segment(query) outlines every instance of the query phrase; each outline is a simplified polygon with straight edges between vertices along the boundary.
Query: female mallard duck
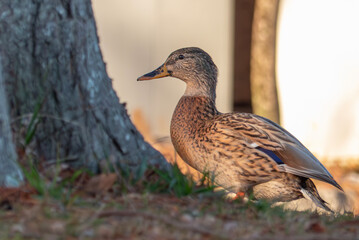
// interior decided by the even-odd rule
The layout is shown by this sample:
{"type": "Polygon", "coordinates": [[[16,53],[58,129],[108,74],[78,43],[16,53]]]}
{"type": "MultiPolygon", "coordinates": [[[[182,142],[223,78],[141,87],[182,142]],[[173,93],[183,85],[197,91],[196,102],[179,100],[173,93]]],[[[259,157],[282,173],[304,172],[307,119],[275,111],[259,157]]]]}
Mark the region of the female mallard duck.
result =
{"type": "Polygon", "coordinates": [[[170,76],[183,80],[187,86],[184,94],[181,98],[174,112],[171,123],[171,139],[176,150],[183,160],[191,166],[201,172],[209,172],[215,175],[214,182],[228,191],[240,196],[251,191],[257,199],[263,198],[272,201],[289,201],[305,197],[309,198],[318,206],[326,210],[331,211],[326,202],[320,197],[314,184],[309,178],[317,179],[329,183],[341,190],[343,190],[327,170],[312,153],[290,133],[275,123],[263,117],[248,113],[220,113],[215,106],[217,75],[217,68],[209,55],[199,48],[191,47],[177,50],[169,55],[165,63],[155,70],[138,78],[138,81],[155,79],[170,76]]]}

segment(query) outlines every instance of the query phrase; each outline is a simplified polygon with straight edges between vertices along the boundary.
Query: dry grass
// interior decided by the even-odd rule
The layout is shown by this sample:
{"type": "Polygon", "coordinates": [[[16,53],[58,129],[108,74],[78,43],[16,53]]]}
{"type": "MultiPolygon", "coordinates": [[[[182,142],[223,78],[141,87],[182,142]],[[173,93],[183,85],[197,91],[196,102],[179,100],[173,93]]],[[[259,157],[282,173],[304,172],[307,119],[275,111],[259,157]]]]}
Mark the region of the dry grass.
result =
{"type": "Polygon", "coordinates": [[[13,204],[12,210],[0,211],[0,239],[239,239],[355,239],[359,237],[359,219],[348,216],[329,216],[306,212],[285,211],[281,208],[270,207],[265,203],[259,203],[227,202],[215,194],[207,196],[198,195],[178,198],[170,194],[147,194],[133,193],[116,196],[109,193],[101,196],[82,198],[68,205],[62,203],[51,198],[38,200],[36,204],[32,203],[28,205],[21,203],[13,204]]]}
{"type": "Polygon", "coordinates": [[[359,219],[351,214],[326,215],[315,212],[286,210],[280,206],[273,206],[266,202],[261,202],[226,201],[220,192],[214,192],[211,186],[196,186],[177,171],[169,175],[148,170],[137,180],[127,176],[119,176],[114,173],[92,176],[85,172],[77,171],[65,168],[57,172],[58,181],[54,182],[48,174],[29,169],[27,173],[28,180],[31,184],[18,189],[0,189],[0,239],[239,239],[359,239],[359,219]]]}

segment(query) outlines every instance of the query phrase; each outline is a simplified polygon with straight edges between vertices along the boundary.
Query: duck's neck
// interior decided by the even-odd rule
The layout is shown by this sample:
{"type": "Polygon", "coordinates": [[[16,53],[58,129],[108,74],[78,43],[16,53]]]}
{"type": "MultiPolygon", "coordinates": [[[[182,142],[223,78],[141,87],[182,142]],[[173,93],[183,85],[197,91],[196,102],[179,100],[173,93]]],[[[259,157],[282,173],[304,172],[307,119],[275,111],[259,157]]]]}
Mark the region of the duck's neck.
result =
{"type": "Polygon", "coordinates": [[[184,95],[184,96],[197,97],[205,97],[209,98],[210,101],[215,102],[216,96],[216,85],[217,81],[216,78],[211,79],[207,76],[203,77],[200,77],[196,79],[192,79],[191,81],[186,81],[186,89],[184,95]]]}

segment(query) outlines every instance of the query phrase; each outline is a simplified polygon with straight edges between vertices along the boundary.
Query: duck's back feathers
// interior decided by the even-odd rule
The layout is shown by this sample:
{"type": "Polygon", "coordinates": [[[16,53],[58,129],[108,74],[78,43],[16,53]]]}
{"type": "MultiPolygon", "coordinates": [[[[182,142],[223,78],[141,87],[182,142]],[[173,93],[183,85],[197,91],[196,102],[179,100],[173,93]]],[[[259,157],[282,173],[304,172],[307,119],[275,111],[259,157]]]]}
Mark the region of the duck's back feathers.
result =
{"type": "Polygon", "coordinates": [[[249,147],[259,150],[267,155],[278,164],[279,170],[285,172],[304,177],[317,179],[331,184],[341,190],[343,190],[327,170],[312,153],[291,134],[277,124],[263,117],[247,113],[231,113],[219,115],[216,120],[215,118],[216,133],[234,136],[240,141],[246,141],[249,147]]]}

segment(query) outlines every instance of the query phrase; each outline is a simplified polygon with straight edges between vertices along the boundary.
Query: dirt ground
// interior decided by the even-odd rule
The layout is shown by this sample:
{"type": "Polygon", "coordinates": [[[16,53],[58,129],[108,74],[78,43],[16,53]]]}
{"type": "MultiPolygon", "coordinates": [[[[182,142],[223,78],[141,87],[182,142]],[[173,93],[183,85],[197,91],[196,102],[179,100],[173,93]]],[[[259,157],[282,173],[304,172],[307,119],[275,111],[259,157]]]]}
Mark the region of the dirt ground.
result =
{"type": "Polygon", "coordinates": [[[3,201],[0,213],[0,239],[125,239],[343,239],[359,239],[359,219],[351,215],[327,215],[314,212],[300,212],[285,210],[279,207],[272,207],[265,203],[256,203],[235,201],[230,203],[217,194],[201,195],[191,195],[183,197],[177,197],[172,194],[154,194],[132,193],[118,195],[108,192],[92,196],[90,194],[66,204],[62,201],[47,197],[43,198],[21,196],[21,201],[8,204],[9,209],[4,209],[5,205],[3,201]]]}

